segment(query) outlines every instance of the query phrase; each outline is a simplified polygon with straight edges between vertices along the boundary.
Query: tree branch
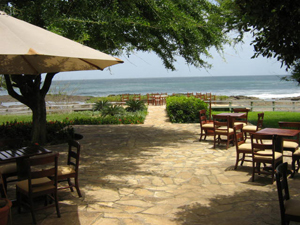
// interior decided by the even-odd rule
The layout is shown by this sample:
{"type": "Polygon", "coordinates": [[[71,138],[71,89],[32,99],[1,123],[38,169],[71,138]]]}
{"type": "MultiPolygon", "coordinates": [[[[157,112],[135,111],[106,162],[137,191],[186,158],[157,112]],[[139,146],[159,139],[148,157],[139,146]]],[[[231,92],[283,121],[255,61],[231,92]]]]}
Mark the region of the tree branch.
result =
{"type": "Polygon", "coordinates": [[[17,100],[26,105],[28,105],[26,99],[21,95],[20,95],[16,92],[15,91],[12,86],[11,79],[10,80],[10,75],[6,74],[7,75],[4,75],[7,87],[8,94],[17,100]]]}
{"type": "Polygon", "coordinates": [[[44,84],[42,88],[40,93],[42,94],[40,95],[46,96],[46,95],[48,92],[50,88],[52,81],[53,77],[58,73],[47,73],[47,74],[45,78],[44,84]]]}

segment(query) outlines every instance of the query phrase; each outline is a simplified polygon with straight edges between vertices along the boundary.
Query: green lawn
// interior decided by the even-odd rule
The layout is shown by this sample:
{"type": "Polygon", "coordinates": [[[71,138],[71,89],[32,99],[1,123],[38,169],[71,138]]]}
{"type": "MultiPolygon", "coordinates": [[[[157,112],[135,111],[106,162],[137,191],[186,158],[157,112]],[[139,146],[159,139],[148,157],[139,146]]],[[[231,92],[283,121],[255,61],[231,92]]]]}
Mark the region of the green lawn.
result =
{"type": "MultiPolygon", "coordinates": [[[[274,128],[278,128],[279,127],[278,124],[279,121],[296,122],[300,122],[300,113],[298,112],[280,112],[266,111],[264,115],[263,126],[264,127],[274,128]]],[[[261,112],[249,112],[248,115],[248,122],[249,122],[256,125],[257,121],[257,114],[261,112]]],[[[212,114],[216,114],[221,113],[221,111],[213,111],[212,114]]]]}

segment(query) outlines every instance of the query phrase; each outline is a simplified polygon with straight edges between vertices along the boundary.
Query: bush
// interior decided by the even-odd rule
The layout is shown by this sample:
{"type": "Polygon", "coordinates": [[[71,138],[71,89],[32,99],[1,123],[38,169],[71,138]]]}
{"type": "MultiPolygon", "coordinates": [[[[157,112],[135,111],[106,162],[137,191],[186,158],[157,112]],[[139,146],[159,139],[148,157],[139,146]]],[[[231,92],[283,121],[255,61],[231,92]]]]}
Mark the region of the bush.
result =
{"type": "MultiPolygon", "coordinates": [[[[13,122],[9,122],[3,123],[0,127],[0,133],[1,139],[8,139],[12,138],[19,137],[23,139],[23,144],[25,145],[29,145],[31,140],[32,126],[32,122],[19,122],[15,121],[13,122]]],[[[62,121],[64,122],[56,121],[48,121],[46,127],[47,127],[47,131],[46,142],[52,144],[56,144],[65,142],[68,140],[72,139],[74,136],[74,130],[70,125],[68,122],[62,121]]]]}
{"type": "Polygon", "coordinates": [[[94,106],[93,105],[93,110],[96,111],[100,111],[105,107],[109,106],[111,104],[107,101],[109,100],[101,100],[97,102],[96,102],[94,106]]]}
{"type": "Polygon", "coordinates": [[[102,116],[104,116],[104,117],[108,115],[113,116],[119,115],[124,113],[124,108],[122,106],[116,105],[108,105],[110,106],[105,106],[101,111],[102,116]]]}
{"type": "Polygon", "coordinates": [[[127,105],[126,109],[125,107],[126,111],[131,112],[141,111],[145,109],[146,107],[143,101],[137,100],[128,100],[126,103],[126,107],[127,105]]]}
{"type": "Polygon", "coordinates": [[[194,97],[179,96],[179,97],[175,96],[167,98],[166,105],[167,113],[172,123],[194,123],[199,122],[199,110],[203,109],[207,109],[208,104],[201,100],[194,97]]]}

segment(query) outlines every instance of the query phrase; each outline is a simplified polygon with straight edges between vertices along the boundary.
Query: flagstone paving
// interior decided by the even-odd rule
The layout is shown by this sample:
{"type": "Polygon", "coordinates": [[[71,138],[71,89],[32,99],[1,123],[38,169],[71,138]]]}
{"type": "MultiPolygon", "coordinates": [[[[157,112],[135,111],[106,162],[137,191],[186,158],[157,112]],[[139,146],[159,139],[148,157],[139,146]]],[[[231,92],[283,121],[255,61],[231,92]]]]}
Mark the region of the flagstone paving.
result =
{"type": "MultiPolygon", "coordinates": [[[[233,167],[235,162],[235,147],[231,147],[227,150],[222,145],[214,149],[211,137],[206,141],[199,142],[199,124],[171,124],[166,115],[165,106],[149,106],[149,112],[144,125],[109,125],[99,126],[87,125],[75,126],[76,132],[81,133],[84,137],[80,142],[82,146],[80,173],[80,186],[83,197],[79,198],[76,193],[65,190],[59,192],[61,218],[56,218],[55,207],[36,212],[38,224],[47,225],[53,224],[80,225],[170,225],[219,224],[280,224],[279,208],[275,183],[271,185],[271,179],[267,177],[257,177],[255,182],[251,182],[251,164],[247,163],[235,171],[233,167]]],[[[12,211],[13,224],[31,224],[31,216],[28,211],[18,215],[14,207],[12,211]]],[[[289,179],[290,183],[292,196],[299,195],[300,175],[296,175],[294,179],[289,179]]],[[[66,144],[48,147],[53,150],[59,151],[61,160],[66,157],[66,144]]]]}

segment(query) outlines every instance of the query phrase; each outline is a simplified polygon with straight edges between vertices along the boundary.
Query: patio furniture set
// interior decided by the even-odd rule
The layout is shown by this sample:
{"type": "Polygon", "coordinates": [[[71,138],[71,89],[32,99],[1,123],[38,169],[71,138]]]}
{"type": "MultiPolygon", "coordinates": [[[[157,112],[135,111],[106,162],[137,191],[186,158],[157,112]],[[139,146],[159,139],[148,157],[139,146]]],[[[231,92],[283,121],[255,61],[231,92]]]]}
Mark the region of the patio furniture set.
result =
{"type": "Polygon", "coordinates": [[[248,124],[248,115],[249,109],[237,108],[239,109],[233,109],[234,113],[221,113],[217,115],[213,115],[213,120],[209,120],[206,115],[206,110],[200,110],[200,141],[205,140],[207,136],[214,136],[214,147],[222,142],[226,142],[226,150],[231,142],[236,148],[236,162],[234,168],[236,171],[240,161],[242,166],[245,161],[252,162],[252,180],[253,182],[256,174],[267,174],[271,175],[273,184],[276,176],[277,189],[281,216],[281,224],[289,224],[290,221],[296,221],[300,222],[300,210],[299,208],[300,200],[292,199],[290,197],[287,178],[290,173],[292,178],[299,169],[300,152],[299,148],[300,126],[300,122],[278,122],[279,128],[263,128],[264,113],[259,113],[258,116],[257,126],[248,124]],[[288,162],[283,163],[283,157],[292,157],[292,171],[288,170],[288,162]],[[252,141],[246,141],[249,136],[252,141]]]}
{"type": "Polygon", "coordinates": [[[78,176],[80,153],[81,145],[76,141],[71,139],[68,143],[67,165],[58,165],[59,153],[50,150],[38,145],[35,145],[27,147],[20,147],[20,143],[18,139],[0,141],[1,152],[0,150],[0,171],[2,184],[1,189],[1,194],[2,198],[7,198],[7,183],[14,181],[16,182],[16,200],[13,200],[13,206],[18,206],[18,212],[21,213],[21,208],[24,207],[29,208],[32,216],[33,223],[36,224],[36,220],[34,211],[40,209],[51,206],[55,206],[56,208],[57,216],[60,217],[59,205],[57,195],[58,190],[69,188],[73,193],[73,188],[75,188],[79,197],[82,197],[79,187],[78,176]],[[36,207],[34,203],[38,201],[40,197],[44,197],[44,205],[42,202],[39,207],[36,207]],[[52,202],[53,200],[55,204],[47,204],[52,202]],[[62,185],[58,185],[58,183],[63,183],[62,185]],[[70,180],[74,178],[74,182],[70,180]]]}

